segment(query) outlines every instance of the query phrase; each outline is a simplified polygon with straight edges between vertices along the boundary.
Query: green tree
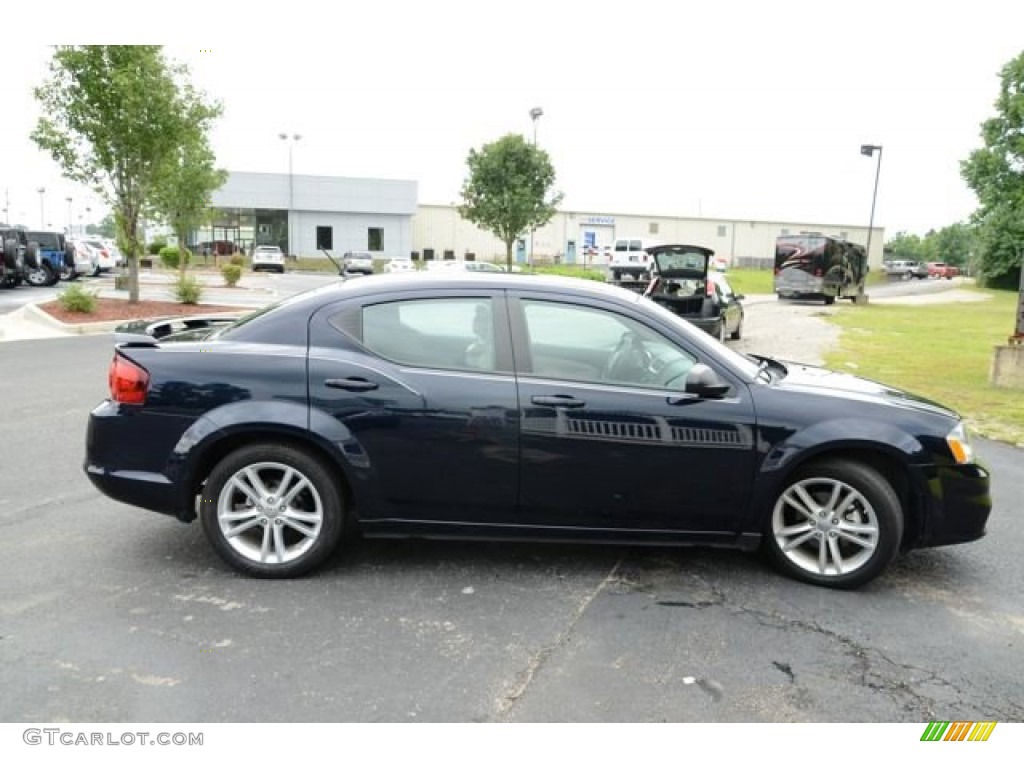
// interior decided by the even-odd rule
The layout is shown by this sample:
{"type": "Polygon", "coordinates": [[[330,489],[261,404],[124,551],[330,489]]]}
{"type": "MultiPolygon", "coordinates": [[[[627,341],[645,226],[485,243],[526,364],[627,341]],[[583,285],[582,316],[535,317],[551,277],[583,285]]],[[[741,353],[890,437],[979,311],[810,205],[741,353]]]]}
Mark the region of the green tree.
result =
{"type": "Polygon", "coordinates": [[[924,252],[921,237],[901,231],[891,236],[884,246],[884,253],[887,260],[894,260],[921,261],[924,252]]]}
{"type": "Polygon", "coordinates": [[[97,224],[90,223],[86,226],[85,230],[87,234],[113,239],[117,237],[115,222],[113,213],[109,213],[97,224]]]}
{"type": "Polygon", "coordinates": [[[164,172],[156,179],[150,204],[153,215],[173,228],[178,238],[180,255],[179,268],[183,276],[189,262],[187,248],[188,234],[202,224],[208,215],[210,194],[221,186],[227,178],[227,172],[215,167],[216,158],[208,143],[208,132],[211,122],[222,113],[220,106],[207,104],[191,87],[185,86],[182,92],[188,129],[176,155],[164,166],[164,172]]]}
{"type": "Polygon", "coordinates": [[[958,222],[941,229],[937,232],[931,233],[928,239],[933,245],[932,252],[937,260],[960,267],[969,267],[972,253],[975,247],[975,236],[974,229],[968,224],[958,222]]]}
{"type": "Polygon", "coordinates": [[[563,197],[562,193],[553,191],[555,172],[547,153],[526,141],[522,135],[509,134],[492,143],[486,144],[479,150],[471,149],[467,159],[469,174],[462,187],[462,204],[459,208],[459,215],[496,235],[506,245],[506,262],[510,269],[512,264],[512,248],[516,239],[530,230],[542,226],[551,219],[563,197]]]}
{"type": "Polygon", "coordinates": [[[1016,284],[1024,257],[1024,51],[1002,68],[999,95],[995,103],[996,115],[982,123],[983,147],[974,151],[961,165],[962,176],[978,197],[979,207],[972,218],[978,226],[979,264],[984,281],[1016,284]]]}
{"type": "Polygon", "coordinates": [[[160,46],[58,46],[52,57],[48,79],[34,91],[43,112],[31,136],[38,146],[51,154],[67,178],[89,185],[113,207],[119,241],[124,245],[128,268],[129,301],[138,302],[138,257],[140,249],[140,220],[160,178],[166,175],[166,166],[178,158],[193,129],[188,122],[188,104],[178,83],[188,77],[184,67],[168,65],[160,46]]]}

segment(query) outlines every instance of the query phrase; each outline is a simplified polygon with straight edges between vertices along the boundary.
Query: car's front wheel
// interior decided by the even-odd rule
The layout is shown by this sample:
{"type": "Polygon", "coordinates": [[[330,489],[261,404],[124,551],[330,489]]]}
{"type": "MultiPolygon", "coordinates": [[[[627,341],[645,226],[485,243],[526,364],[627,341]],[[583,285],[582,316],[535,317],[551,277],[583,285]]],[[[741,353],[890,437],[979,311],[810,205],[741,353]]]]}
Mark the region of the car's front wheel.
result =
{"type": "Polygon", "coordinates": [[[212,471],[201,496],[200,516],[205,533],[217,553],[235,569],[258,577],[279,578],[299,576],[316,568],[335,550],[344,531],[345,507],[343,494],[323,462],[304,450],[289,445],[269,444],[249,445],[226,456],[212,471]]]}
{"type": "Polygon", "coordinates": [[[903,517],[899,499],[888,481],[873,468],[856,462],[832,460],[815,463],[799,470],[787,483],[776,499],[767,522],[764,545],[769,556],[781,571],[800,580],[835,588],[856,588],[872,580],[888,566],[897,553],[903,530],[903,517]]]}

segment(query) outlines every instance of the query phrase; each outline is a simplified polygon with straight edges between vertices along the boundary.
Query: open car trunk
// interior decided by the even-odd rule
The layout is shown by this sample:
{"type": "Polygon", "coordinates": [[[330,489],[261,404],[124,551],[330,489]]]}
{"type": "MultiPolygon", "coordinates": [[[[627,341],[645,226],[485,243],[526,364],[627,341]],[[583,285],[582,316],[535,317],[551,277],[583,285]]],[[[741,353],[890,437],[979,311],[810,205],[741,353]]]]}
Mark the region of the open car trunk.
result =
{"type": "Polygon", "coordinates": [[[671,244],[651,248],[649,252],[655,262],[655,275],[644,294],[679,316],[692,318],[705,317],[713,313],[713,289],[708,282],[708,273],[710,262],[714,254],[712,250],[700,246],[680,244],[671,244]]]}

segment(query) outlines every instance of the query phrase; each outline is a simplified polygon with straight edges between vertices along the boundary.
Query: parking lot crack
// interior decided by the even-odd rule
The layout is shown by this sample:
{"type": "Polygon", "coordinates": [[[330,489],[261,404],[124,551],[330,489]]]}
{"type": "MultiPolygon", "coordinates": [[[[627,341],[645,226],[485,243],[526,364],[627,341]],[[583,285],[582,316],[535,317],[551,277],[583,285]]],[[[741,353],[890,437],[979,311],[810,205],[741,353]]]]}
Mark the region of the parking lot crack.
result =
{"type": "Polygon", "coordinates": [[[612,583],[617,580],[617,574],[625,556],[618,560],[600,583],[593,589],[584,595],[570,616],[567,623],[553,642],[539,649],[531,655],[525,668],[517,677],[511,689],[501,700],[492,721],[503,722],[508,721],[514,708],[530,687],[539,672],[554,653],[568,643],[577,625],[592,602],[612,583]]]}

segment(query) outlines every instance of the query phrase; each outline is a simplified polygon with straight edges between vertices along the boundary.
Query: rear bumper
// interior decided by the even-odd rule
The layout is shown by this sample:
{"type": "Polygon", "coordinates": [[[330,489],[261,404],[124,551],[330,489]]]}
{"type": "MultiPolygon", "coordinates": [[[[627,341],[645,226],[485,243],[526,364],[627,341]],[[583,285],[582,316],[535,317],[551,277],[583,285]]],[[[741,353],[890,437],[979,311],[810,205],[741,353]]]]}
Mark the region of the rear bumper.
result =
{"type": "Polygon", "coordinates": [[[175,447],[193,419],[143,413],[133,406],[121,406],[107,399],[90,413],[86,436],[86,453],[83,468],[90,481],[103,494],[119,502],[173,516],[186,521],[194,518],[194,497],[190,499],[180,460],[175,460],[175,447]]]}

